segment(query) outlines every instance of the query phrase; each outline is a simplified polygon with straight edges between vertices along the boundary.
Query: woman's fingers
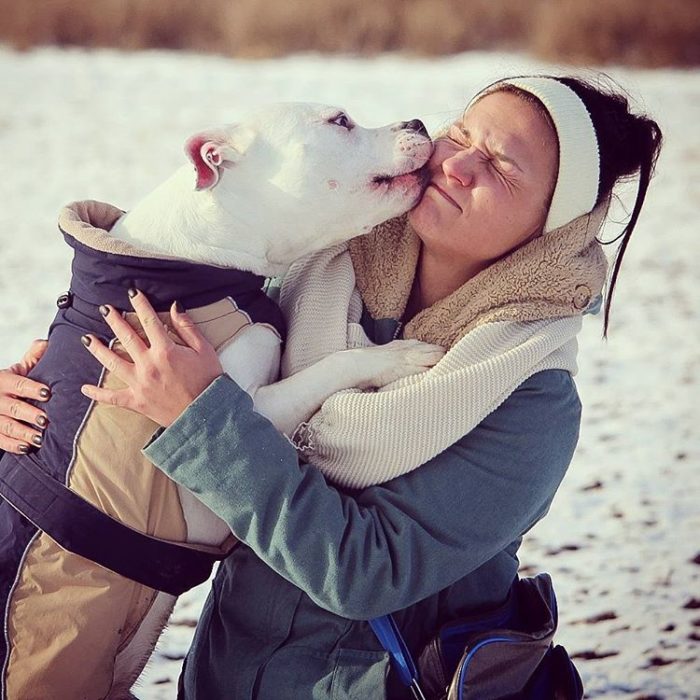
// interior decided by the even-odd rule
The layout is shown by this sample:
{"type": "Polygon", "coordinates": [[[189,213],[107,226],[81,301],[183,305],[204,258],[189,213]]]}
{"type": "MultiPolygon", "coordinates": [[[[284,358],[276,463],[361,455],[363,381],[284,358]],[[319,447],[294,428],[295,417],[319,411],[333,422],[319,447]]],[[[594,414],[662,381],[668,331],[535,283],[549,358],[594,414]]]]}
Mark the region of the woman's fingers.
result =
{"type": "Polygon", "coordinates": [[[115,337],[119,340],[123,348],[129,355],[133,359],[147,351],[148,347],[136,331],[123,317],[120,312],[109,305],[103,305],[98,308],[101,314],[110,328],[114,333],[115,337]]]}
{"type": "Polygon", "coordinates": [[[48,419],[44,411],[28,403],[23,399],[33,399],[39,401],[49,400],[51,393],[48,387],[25,376],[36,364],[45,350],[47,341],[34,341],[22,360],[8,369],[0,370],[0,449],[17,454],[26,454],[34,447],[40,447],[43,439],[40,430],[48,426],[48,419]]]}
{"type": "Polygon", "coordinates": [[[129,289],[128,293],[131,301],[132,306],[143,328],[151,347],[160,347],[173,344],[172,339],[168,335],[165,326],[158,316],[145,295],[136,289],[129,289]]]}
{"type": "Polygon", "coordinates": [[[204,349],[208,342],[189,315],[183,310],[180,304],[176,300],[171,307],[170,313],[174,328],[182,340],[191,348],[199,353],[204,349]]]}
{"type": "Polygon", "coordinates": [[[32,432],[33,434],[46,428],[48,424],[48,419],[46,415],[43,411],[28,403],[20,399],[13,397],[0,395],[0,423],[6,420],[21,421],[28,424],[32,424],[35,428],[32,432]]]}
{"type": "Polygon", "coordinates": [[[129,389],[115,390],[104,389],[93,385],[83,385],[81,388],[81,393],[95,401],[132,410],[135,410],[132,393],[129,389]]]}
{"type": "Polygon", "coordinates": [[[30,420],[27,418],[21,418],[21,406],[26,405],[21,402],[3,397],[0,400],[0,443],[4,443],[9,445],[22,443],[39,447],[42,445],[43,436],[37,428],[26,424],[21,420],[30,420]],[[13,412],[17,412],[17,417],[12,417],[13,412]]]}
{"type": "Polygon", "coordinates": [[[51,397],[50,388],[23,375],[17,365],[13,365],[13,367],[9,369],[0,370],[0,395],[32,399],[39,401],[46,401],[51,397]]]}
{"type": "Polygon", "coordinates": [[[32,448],[31,444],[23,440],[20,440],[9,438],[0,433],[0,450],[4,450],[5,452],[17,454],[27,454],[32,448]]]}
{"type": "Polygon", "coordinates": [[[118,356],[114,351],[106,347],[96,336],[89,334],[81,337],[81,341],[87,349],[108,371],[112,373],[124,383],[129,384],[134,372],[134,365],[118,356]]]}

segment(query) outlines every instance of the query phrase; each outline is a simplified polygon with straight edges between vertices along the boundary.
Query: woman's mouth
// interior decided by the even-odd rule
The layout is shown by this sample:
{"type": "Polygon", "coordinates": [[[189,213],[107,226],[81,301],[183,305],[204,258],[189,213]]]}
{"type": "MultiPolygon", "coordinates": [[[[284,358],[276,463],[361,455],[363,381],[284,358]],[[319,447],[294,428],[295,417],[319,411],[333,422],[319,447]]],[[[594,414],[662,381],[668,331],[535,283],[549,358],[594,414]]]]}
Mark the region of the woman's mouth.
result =
{"type": "Polygon", "coordinates": [[[432,181],[428,186],[428,188],[432,187],[446,200],[453,206],[461,212],[463,212],[462,208],[458,205],[456,201],[451,197],[441,188],[432,181]]]}

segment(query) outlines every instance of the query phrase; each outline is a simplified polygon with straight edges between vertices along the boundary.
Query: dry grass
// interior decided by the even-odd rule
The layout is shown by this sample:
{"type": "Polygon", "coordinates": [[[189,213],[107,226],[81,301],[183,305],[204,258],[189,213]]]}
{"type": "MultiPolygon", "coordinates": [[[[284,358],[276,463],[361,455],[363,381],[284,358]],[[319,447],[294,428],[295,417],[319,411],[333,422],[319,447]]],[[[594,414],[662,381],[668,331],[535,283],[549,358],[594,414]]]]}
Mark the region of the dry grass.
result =
{"type": "Polygon", "coordinates": [[[700,65],[700,1],[692,0],[551,0],[545,3],[549,11],[541,13],[541,20],[531,38],[531,46],[535,53],[549,59],[599,63],[613,61],[621,64],[650,66],[679,65],[700,65]]]}
{"type": "Polygon", "coordinates": [[[700,65],[700,2],[696,0],[303,0],[92,0],[42,0],[0,0],[0,38],[22,49],[42,44],[184,49],[252,57],[275,56],[300,51],[345,52],[367,54],[388,50],[402,50],[417,54],[437,55],[473,49],[510,48],[529,50],[547,59],[584,63],[623,63],[637,65],[700,65]]]}

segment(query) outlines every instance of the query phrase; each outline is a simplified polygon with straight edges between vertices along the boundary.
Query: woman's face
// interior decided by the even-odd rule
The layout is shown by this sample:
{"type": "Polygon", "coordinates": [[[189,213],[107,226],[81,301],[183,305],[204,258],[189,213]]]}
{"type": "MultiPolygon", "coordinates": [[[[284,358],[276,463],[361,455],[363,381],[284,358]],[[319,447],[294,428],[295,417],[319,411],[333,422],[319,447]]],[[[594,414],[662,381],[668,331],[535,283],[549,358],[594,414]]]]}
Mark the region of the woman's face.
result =
{"type": "Polygon", "coordinates": [[[513,93],[499,92],[484,96],[450,127],[447,135],[436,140],[435,149],[429,163],[430,183],[421,200],[409,215],[410,221],[428,250],[457,264],[463,263],[468,267],[481,269],[539,233],[543,226],[558,167],[558,146],[555,132],[535,106],[513,93]]]}

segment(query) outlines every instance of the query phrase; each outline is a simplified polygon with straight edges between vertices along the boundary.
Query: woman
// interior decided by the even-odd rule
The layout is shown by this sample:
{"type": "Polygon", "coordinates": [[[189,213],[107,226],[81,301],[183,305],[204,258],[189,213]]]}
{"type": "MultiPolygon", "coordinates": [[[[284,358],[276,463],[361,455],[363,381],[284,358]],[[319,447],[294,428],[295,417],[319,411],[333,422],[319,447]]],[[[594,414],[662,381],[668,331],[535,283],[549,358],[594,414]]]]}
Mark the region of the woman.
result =
{"type": "MultiPolygon", "coordinates": [[[[349,247],[363,302],[359,318],[351,297],[340,304],[355,332],[359,323],[372,342],[386,342],[396,335],[432,340],[448,346],[446,384],[427,377],[405,408],[406,421],[423,432],[402,432],[403,416],[376,432],[369,421],[359,442],[349,426],[330,421],[327,407],[310,423],[311,441],[300,431],[296,444],[312,456],[301,465],[290,442],[253,411],[249,396],[222,374],[215,355],[183,315],[173,308],[173,322],[190,347],[176,347],[153,325],[151,349],[132,339],[134,364],[111,364],[130,387],[117,394],[86,386],[87,395],[140,411],[167,428],[145,450],[150,459],[174,479],[192,490],[228,524],[242,543],[219,569],[183,671],[182,692],[185,698],[399,698],[405,696],[366,620],[391,612],[415,656],[443,622],[502,604],[516,575],[521,537],[545,514],[569,464],[578,437],[580,405],[570,373],[576,369],[571,345],[581,317],[601,293],[605,269],[597,235],[615,182],[639,172],[639,191],[610,279],[605,308],[605,332],[618,268],[640,211],[662,141],[656,122],[630,113],[625,98],[605,94],[575,79],[523,78],[499,82],[480,94],[437,144],[429,165],[431,184],[409,218],[411,225],[393,224],[349,247]],[[383,460],[353,462],[354,453],[369,443],[369,455],[383,455],[384,439],[392,446],[388,471],[383,460]],[[472,383],[485,373],[507,379],[486,397],[472,383]],[[523,351],[544,335],[552,354],[532,357],[523,351]],[[385,484],[344,490],[328,483],[316,465],[348,485],[385,484]],[[341,472],[332,470],[335,440],[345,441],[341,472]],[[482,358],[465,374],[460,372],[475,352],[482,358]]],[[[0,375],[0,447],[18,452],[40,442],[41,433],[21,421],[41,426],[42,411],[16,399],[38,397],[49,389],[21,377],[42,348],[36,346],[24,364],[0,375]]],[[[105,364],[118,362],[96,338],[86,338],[87,349],[105,364]]],[[[281,296],[288,306],[305,282],[293,274],[281,296]]],[[[144,296],[136,293],[132,303],[143,319],[152,313],[144,296]]],[[[131,332],[114,312],[107,321],[123,337],[131,332]]],[[[308,318],[296,338],[312,336],[308,318]]],[[[362,407],[384,396],[359,396],[362,407]]],[[[285,360],[286,372],[301,363],[285,360]]]]}

